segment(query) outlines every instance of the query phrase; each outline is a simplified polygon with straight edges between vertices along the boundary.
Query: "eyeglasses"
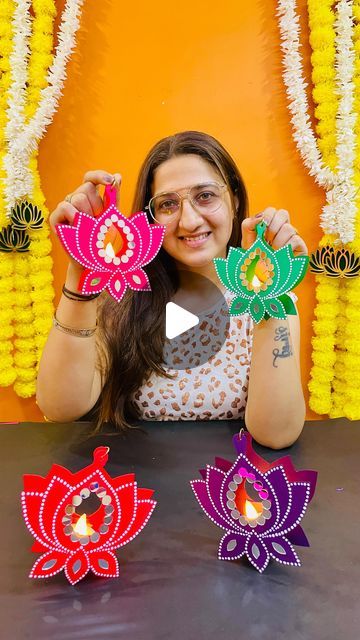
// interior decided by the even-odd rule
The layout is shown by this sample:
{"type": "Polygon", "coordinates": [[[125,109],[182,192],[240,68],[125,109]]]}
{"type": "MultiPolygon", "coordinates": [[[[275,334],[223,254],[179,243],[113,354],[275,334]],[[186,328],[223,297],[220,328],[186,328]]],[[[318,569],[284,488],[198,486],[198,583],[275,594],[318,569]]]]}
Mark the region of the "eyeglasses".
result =
{"type": "Polygon", "coordinates": [[[216,182],[209,182],[196,185],[189,188],[184,196],[176,192],[168,192],[159,194],[151,198],[145,209],[149,211],[154,220],[160,224],[167,224],[173,221],[179,214],[181,210],[183,200],[188,199],[195,210],[200,213],[206,215],[215,213],[220,207],[222,203],[224,194],[228,189],[227,185],[219,184],[216,182]]]}

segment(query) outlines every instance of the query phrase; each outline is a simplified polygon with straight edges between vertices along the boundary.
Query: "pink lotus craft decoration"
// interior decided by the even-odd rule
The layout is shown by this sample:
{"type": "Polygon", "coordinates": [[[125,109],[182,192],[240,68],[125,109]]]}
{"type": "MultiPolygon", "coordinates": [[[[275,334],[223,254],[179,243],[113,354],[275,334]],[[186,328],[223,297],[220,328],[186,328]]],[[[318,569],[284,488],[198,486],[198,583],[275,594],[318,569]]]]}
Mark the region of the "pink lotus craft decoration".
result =
{"type": "Polygon", "coordinates": [[[73,225],[58,224],[56,227],[59,238],[67,253],[85,268],[79,283],[79,290],[83,294],[88,295],[100,292],[106,289],[114,299],[120,302],[128,287],[136,291],[151,291],[151,286],[143,267],[154,259],[160,249],[165,233],[165,226],[156,224],[150,225],[144,212],[138,212],[129,217],[123,216],[116,207],[115,189],[108,185],[105,189],[105,208],[102,214],[97,218],[81,212],[75,214],[73,225]]]}
{"type": "Polygon", "coordinates": [[[24,490],[21,497],[24,519],[29,530],[35,539],[31,550],[42,554],[35,562],[30,573],[30,578],[48,578],[64,570],[67,578],[71,584],[76,584],[91,570],[95,575],[107,578],[119,576],[118,562],[114,551],[132,541],[146,525],[157,503],[152,498],[153,490],[138,487],[133,473],[111,478],[103,468],[107,461],[109,448],[101,446],[94,450],[92,464],[74,474],[64,467],[54,464],[46,477],[35,475],[24,475],[24,490]]]}

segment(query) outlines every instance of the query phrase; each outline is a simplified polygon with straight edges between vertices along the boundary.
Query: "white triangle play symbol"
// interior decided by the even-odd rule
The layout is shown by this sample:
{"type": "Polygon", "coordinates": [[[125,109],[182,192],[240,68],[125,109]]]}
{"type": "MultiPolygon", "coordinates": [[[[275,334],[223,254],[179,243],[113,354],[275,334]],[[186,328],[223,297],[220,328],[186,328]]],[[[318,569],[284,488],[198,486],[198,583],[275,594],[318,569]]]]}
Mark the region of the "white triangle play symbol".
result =
{"type": "Polygon", "coordinates": [[[185,332],[199,323],[199,318],[182,307],[172,302],[166,303],[166,328],[165,330],[167,339],[171,339],[185,332]]]}

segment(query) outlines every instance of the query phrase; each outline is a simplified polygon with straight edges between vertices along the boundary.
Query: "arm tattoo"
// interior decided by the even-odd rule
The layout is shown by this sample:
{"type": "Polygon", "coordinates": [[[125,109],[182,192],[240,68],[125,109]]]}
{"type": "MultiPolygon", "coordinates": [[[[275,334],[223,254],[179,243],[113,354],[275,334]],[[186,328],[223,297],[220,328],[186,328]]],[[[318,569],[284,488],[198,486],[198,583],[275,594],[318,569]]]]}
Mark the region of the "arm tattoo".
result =
{"type": "Polygon", "coordinates": [[[282,341],[282,346],[281,350],[278,348],[273,349],[272,353],[274,357],[273,362],[273,367],[279,367],[276,363],[277,358],[286,358],[292,356],[292,352],[289,337],[289,332],[287,327],[282,326],[275,328],[275,341],[282,341]]]}

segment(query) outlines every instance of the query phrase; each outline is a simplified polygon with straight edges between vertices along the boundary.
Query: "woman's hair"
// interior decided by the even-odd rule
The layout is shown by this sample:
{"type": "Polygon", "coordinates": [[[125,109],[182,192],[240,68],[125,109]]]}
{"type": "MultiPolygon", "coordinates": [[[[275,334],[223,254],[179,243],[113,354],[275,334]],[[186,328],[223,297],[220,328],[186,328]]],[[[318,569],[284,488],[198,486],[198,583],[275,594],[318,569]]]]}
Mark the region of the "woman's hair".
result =
{"type": "MultiPolygon", "coordinates": [[[[102,376],[103,388],[96,406],[96,430],[106,421],[121,429],[132,427],[131,421],[139,418],[136,405],[130,400],[133,393],[137,391],[152,372],[167,378],[173,378],[163,368],[163,350],[165,338],[165,324],[163,311],[167,303],[178,287],[178,275],[174,260],[162,247],[154,260],[145,267],[151,286],[151,291],[135,292],[128,288],[120,304],[107,294],[102,294],[99,305],[98,366],[102,376]]],[[[233,160],[221,144],[212,136],[196,131],[185,131],[162,139],[150,150],[141,167],[136,187],[132,211],[143,211],[151,198],[154,173],[161,164],[173,157],[188,154],[198,155],[214,167],[219,173],[228,187],[233,207],[235,211],[232,232],[227,246],[241,246],[241,223],[247,213],[247,194],[242,178],[233,160]],[[238,206],[236,209],[234,195],[238,198],[238,206]]]]}

